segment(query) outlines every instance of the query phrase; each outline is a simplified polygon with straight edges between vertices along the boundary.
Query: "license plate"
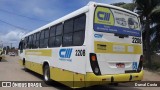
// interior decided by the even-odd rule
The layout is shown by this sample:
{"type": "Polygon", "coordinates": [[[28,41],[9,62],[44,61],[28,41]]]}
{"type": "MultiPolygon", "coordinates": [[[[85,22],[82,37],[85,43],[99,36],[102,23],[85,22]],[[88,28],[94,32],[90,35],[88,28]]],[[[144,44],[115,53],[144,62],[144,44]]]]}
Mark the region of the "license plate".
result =
{"type": "Polygon", "coordinates": [[[116,63],[116,67],[119,68],[125,68],[125,64],[123,63],[116,63]]]}

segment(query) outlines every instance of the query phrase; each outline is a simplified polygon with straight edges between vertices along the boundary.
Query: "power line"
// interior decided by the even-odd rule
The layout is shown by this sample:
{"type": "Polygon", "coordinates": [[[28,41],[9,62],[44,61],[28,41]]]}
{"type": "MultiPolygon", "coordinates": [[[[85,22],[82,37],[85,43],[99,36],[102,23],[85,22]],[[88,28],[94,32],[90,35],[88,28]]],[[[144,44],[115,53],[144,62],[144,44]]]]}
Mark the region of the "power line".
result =
{"type": "Polygon", "coordinates": [[[51,21],[38,19],[32,17],[24,16],[26,15],[19,14],[12,12],[7,11],[2,9],[0,9],[0,11],[11,14],[16,15],[18,16],[27,18],[33,20],[44,22],[49,22],[51,21]]]}
{"type": "Polygon", "coordinates": [[[17,28],[25,30],[29,30],[24,28],[23,27],[17,26],[7,22],[2,20],[0,20],[0,22],[2,22],[11,26],[17,28]]]}

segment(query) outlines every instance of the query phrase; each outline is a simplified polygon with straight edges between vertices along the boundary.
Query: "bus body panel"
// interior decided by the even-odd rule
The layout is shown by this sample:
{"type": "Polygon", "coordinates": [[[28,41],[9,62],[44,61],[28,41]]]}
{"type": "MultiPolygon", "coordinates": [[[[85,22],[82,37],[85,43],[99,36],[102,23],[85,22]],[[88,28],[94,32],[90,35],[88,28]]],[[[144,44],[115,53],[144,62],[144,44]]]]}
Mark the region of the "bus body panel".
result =
{"type": "Polygon", "coordinates": [[[94,52],[96,55],[99,67],[102,75],[111,74],[122,74],[127,72],[128,71],[137,70],[139,65],[140,57],[142,54],[142,41],[140,27],[139,21],[137,16],[133,14],[113,8],[105,6],[106,5],[102,6],[97,5],[94,12],[93,23],[94,39],[94,44],[93,49],[94,47],[94,52]]]}
{"type": "Polygon", "coordinates": [[[25,54],[26,56],[26,61],[34,62],[36,63],[43,64],[43,62],[47,61],[51,67],[59,68],[78,73],[84,74],[86,73],[85,66],[86,60],[86,56],[85,56],[86,51],[85,47],[81,46],[83,47],[79,46],[81,47],[64,48],[47,49],[31,50],[26,50],[25,54]],[[74,67],[76,68],[73,68],[74,67]]]}

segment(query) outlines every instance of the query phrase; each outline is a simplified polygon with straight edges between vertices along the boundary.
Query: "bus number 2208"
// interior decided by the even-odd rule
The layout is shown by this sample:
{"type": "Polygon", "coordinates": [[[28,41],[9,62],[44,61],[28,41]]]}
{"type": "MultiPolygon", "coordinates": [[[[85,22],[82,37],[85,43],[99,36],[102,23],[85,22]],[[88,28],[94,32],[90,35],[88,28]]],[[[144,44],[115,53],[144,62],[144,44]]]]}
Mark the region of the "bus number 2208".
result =
{"type": "Polygon", "coordinates": [[[74,51],[76,52],[75,56],[85,56],[85,50],[83,49],[84,50],[80,49],[82,50],[78,50],[74,51]]]}

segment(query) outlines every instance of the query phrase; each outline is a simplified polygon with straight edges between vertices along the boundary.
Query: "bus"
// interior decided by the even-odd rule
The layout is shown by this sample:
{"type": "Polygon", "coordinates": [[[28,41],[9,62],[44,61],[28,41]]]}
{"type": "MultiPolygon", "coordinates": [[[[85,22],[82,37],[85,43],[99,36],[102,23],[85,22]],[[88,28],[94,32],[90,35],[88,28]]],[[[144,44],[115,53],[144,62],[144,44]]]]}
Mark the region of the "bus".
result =
{"type": "Polygon", "coordinates": [[[78,88],[104,84],[112,84],[117,85],[122,82],[141,81],[143,78],[143,73],[144,73],[142,64],[143,64],[142,38],[142,34],[140,28],[140,22],[139,18],[137,14],[128,10],[118,7],[106,4],[93,2],[89,2],[87,5],[65,16],[26,34],[21,40],[19,44],[19,53],[20,57],[19,63],[24,66],[24,67],[44,76],[44,82],[48,83],[50,80],[56,81],[73,88],[78,88]]]}

